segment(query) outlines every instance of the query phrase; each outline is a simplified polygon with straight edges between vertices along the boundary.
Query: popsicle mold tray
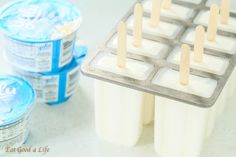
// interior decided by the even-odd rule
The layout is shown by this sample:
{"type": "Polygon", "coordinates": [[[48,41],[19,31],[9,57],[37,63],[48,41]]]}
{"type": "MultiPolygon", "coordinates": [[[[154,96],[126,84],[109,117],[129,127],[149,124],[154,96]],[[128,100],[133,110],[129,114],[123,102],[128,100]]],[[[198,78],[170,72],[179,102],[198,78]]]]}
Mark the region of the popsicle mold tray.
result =
{"type": "MultiPolygon", "coordinates": [[[[174,73],[179,71],[179,58],[180,46],[184,43],[186,43],[193,47],[194,41],[194,30],[197,25],[202,24],[206,29],[207,24],[201,23],[201,14],[208,14],[209,8],[206,4],[207,0],[192,1],[192,2],[185,0],[174,0],[172,5],[175,5],[176,10],[173,13],[162,11],[161,16],[161,21],[158,29],[154,29],[148,25],[150,14],[151,0],[145,0],[143,1],[137,1],[143,4],[144,9],[143,28],[143,42],[141,48],[137,48],[131,45],[132,40],[133,16],[133,8],[124,16],[122,20],[125,21],[128,29],[127,44],[127,69],[122,70],[116,67],[116,59],[117,27],[113,30],[103,45],[90,55],[81,67],[84,74],[90,77],[126,87],[165,97],[200,107],[208,108],[213,106],[224,88],[228,80],[233,74],[235,66],[236,44],[236,31],[232,30],[232,29],[219,26],[216,42],[212,43],[207,41],[205,42],[204,59],[203,64],[198,64],[191,61],[190,84],[196,84],[193,86],[203,86],[199,89],[206,91],[191,91],[191,89],[187,92],[184,87],[172,87],[176,84],[165,84],[163,80],[167,79],[172,77],[173,82],[178,81],[178,75],[169,75],[165,78],[162,74],[169,70],[174,73]],[[205,85],[214,84],[213,87],[204,87],[205,85]],[[200,83],[196,83],[197,78],[201,78],[200,83]]],[[[236,14],[232,12],[230,18],[234,19],[236,14]]]]}

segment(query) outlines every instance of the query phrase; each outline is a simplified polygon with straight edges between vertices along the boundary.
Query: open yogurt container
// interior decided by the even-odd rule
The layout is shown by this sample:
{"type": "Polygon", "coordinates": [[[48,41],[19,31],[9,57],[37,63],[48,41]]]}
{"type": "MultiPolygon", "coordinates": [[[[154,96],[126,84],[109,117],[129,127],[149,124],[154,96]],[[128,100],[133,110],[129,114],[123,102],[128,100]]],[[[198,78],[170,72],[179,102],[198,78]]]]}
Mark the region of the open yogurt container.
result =
{"type": "Polygon", "coordinates": [[[0,154],[4,152],[5,147],[19,146],[23,144],[26,140],[28,136],[29,132],[29,125],[30,115],[35,103],[35,93],[31,85],[27,82],[20,78],[13,76],[0,74],[0,154]]]}
{"type": "Polygon", "coordinates": [[[58,72],[71,62],[73,57],[73,51],[76,38],[76,35],[81,23],[81,16],[79,10],[73,5],[62,0],[15,0],[3,7],[0,11],[0,29],[3,30],[6,56],[12,66],[16,67],[23,70],[33,72],[58,72]]]}
{"type": "Polygon", "coordinates": [[[14,74],[23,78],[31,83],[34,88],[35,89],[38,100],[40,102],[46,103],[50,105],[58,105],[63,103],[67,101],[75,92],[76,91],[79,80],[79,76],[80,76],[79,70],[80,66],[86,55],[88,50],[86,46],[77,46],[77,43],[76,45],[73,54],[73,58],[70,64],[63,68],[60,72],[40,73],[36,73],[24,71],[14,68],[12,69],[14,74]]]}

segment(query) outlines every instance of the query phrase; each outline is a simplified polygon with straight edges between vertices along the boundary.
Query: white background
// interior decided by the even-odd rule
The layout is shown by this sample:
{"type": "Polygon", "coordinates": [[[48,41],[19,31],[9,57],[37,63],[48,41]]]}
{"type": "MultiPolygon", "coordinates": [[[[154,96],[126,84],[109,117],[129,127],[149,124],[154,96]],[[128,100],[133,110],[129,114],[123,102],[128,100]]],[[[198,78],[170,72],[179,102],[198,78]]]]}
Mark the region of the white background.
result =
{"type": "MultiPolygon", "coordinates": [[[[67,103],[59,106],[50,106],[38,103],[32,115],[32,121],[31,132],[28,140],[25,146],[42,147],[48,146],[50,148],[50,152],[43,156],[47,157],[157,157],[153,148],[153,126],[151,125],[146,127],[140,140],[137,146],[132,148],[119,147],[109,144],[98,139],[95,133],[94,125],[93,96],[93,80],[89,78],[82,76],[78,90],[74,97],[67,103]]],[[[69,0],[80,8],[83,18],[83,24],[79,33],[82,40],[89,46],[90,50],[94,49],[103,40],[118,21],[126,12],[134,2],[134,0],[69,0]]],[[[202,157],[236,157],[236,99],[232,99],[223,116],[219,119],[216,127],[211,139],[207,143],[203,152],[202,157]]],[[[9,153],[2,157],[35,157],[43,155],[39,153],[29,153],[15,154],[9,153]]],[[[1,53],[0,53],[0,72],[7,72],[8,66],[3,60],[1,53]]],[[[6,0],[0,0],[0,6],[8,1],[6,0]]],[[[1,52],[4,45],[0,45],[1,52]]],[[[236,4],[234,1],[234,8],[236,8],[236,4]]]]}

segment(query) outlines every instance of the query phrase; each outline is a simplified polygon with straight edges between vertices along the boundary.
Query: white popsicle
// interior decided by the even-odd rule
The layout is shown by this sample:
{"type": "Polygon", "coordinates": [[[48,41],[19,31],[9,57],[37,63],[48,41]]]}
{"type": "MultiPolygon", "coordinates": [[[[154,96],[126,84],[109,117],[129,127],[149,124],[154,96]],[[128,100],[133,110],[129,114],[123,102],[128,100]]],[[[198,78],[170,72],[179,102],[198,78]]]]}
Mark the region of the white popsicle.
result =
{"type": "MultiPolygon", "coordinates": [[[[148,17],[144,17],[143,20],[143,33],[148,34],[154,36],[161,37],[169,39],[174,39],[176,38],[183,27],[179,25],[172,23],[165,22],[160,20],[157,26],[152,25],[150,19],[148,17]]],[[[128,29],[132,29],[134,27],[133,22],[134,24],[134,17],[132,16],[131,15],[127,21],[127,25],[128,29]]]]}
{"type": "Polygon", "coordinates": [[[127,88],[96,80],[95,83],[95,115],[96,131],[99,137],[113,144],[125,146],[133,146],[137,143],[140,136],[142,132],[143,124],[143,103],[142,105],[143,97],[143,93],[138,91],[127,88]]]}
{"type": "MultiPolygon", "coordinates": [[[[171,4],[171,0],[164,0],[163,4],[163,8],[165,6],[166,9],[162,9],[161,12],[161,16],[173,19],[182,20],[180,21],[185,21],[189,20],[192,16],[194,12],[192,9],[187,7],[176,4],[171,4]]],[[[146,0],[143,2],[144,10],[145,12],[150,13],[152,12],[152,2],[153,4],[152,0],[146,0]]]]}
{"type": "MultiPolygon", "coordinates": [[[[119,145],[128,146],[133,146],[137,143],[140,136],[142,132],[143,124],[144,105],[143,103],[147,101],[144,93],[139,91],[101,81],[95,81],[95,116],[96,130],[98,135],[103,139],[111,143],[119,145]]],[[[129,59],[126,59],[127,45],[127,33],[125,24],[122,21],[118,26],[118,40],[117,56],[110,54],[104,54],[98,59],[96,63],[96,67],[101,70],[112,73],[118,74],[125,77],[129,77],[133,79],[141,80],[145,80],[151,72],[153,68],[153,66],[143,62],[129,59]]]]}
{"type": "MultiPolygon", "coordinates": [[[[142,39],[143,21],[143,8],[141,4],[139,3],[137,4],[136,4],[134,12],[134,18],[133,31],[134,41],[133,45],[138,48],[142,48],[142,39]]],[[[143,121],[144,125],[146,125],[153,121],[154,117],[154,96],[150,94],[146,93],[144,93],[143,102],[144,107],[143,108],[143,113],[144,113],[143,117],[143,121]]],[[[158,18],[156,19],[152,17],[154,19],[151,20],[154,24],[155,20],[161,20],[160,19],[160,15],[158,16],[154,16],[158,18]]],[[[158,11],[154,11],[154,13],[157,13],[157,15],[160,10],[158,10],[158,6],[157,4],[157,8],[153,8],[158,11]]],[[[157,0],[153,0],[155,1],[157,0]]],[[[159,21],[155,21],[157,22],[159,21]]]]}
{"type": "MultiPolygon", "coordinates": [[[[196,27],[195,34],[194,47],[194,51],[190,53],[190,60],[191,60],[190,64],[191,68],[211,73],[218,75],[224,75],[227,68],[229,64],[229,59],[221,57],[214,56],[206,54],[204,54],[205,35],[205,31],[203,25],[202,27],[201,25],[196,27]]],[[[167,60],[168,62],[179,65],[180,63],[180,53],[181,55],[180,48],[178,47],[176,47],[168,57],[167,60]]]]}
{"type": "MultiPolygon", "coordinates": [[[[226,70],[229,65],[229,59],[225,58],[223,58],[206,54],[203,54],[203,58],[202,62],[198,62],[194,61],[194,53],[192,50],[190,53],[190,67],[194,69],[210,73],[218,75],[224,75],[226,70]]],[[[167,61],[173,64],[175,64],[179,65],[180,61],[181,52],[180,47],[176,47],[170,54],[167,59],[167,61]]]]}
{"type": "MultiPolygon", "coordinates": [[[[218,25],[218,29],[226,32],[232,33],[236,33],[236,18],[232,17],[229,17],[229,19],[228,24],[223,24],[219,22],[218,25]]],[[[198,24],[202,24],[202,25],[206,26],[208,25],[208,21],[207,20],[209,16],[209,11],[201,11],[196,18],[195,17],[194,23],[198,24]]]]}
{"type": "MultiPolygon", "coordinates": [[[[222,0],[207,0],[206,6],[210,7],[212,4],[216,4],[221,5],[222,4],[222,0]]],[[[234,5],[230,5],[230,12],[235,13],[236,13],[236,9],[234,5]]]]}
{"type": "MultiPolygon", "coordinates": [[[[160,43],[150,40],[146,39],[142,39],[142,45],[141,47],[137,47],[133,45],[133,36],[129,35],[127,35],[127,52],[133,54],[138,55],[155,58],[156,59],[163,59],[166,55],[168,50],[168,46],[166,44],[160,43]]],[[[108,48],[109,47],[117,49],[117,42],[118,38],[116,33],[114,36],[108,44],[108,48]]]]}
{"type": "MultiPolygon", "coordinates": [[[[236,52],[235,53],[236,46],[236,42],[235,38],[231,37],[229,37],[221,35],[217,35],[216,41],[212,42],[207,40],[207,38],[205,38],[204,47],[205,48],[222,52],[223,53],[231,54],[235,54],[236,52]]],[[[194,45],[195,34],[195,30],[194,29],[190,29],[186,31],[181,40],[186,43],[194,45]]]]}
{"type": "MultiPolygon", "coordinates": [[[[160,156],[169,157],[199,157],[201,152],[206,135],[208,127],[207,126],[209,117],[210,109],[201,108],[193,106],[189,104],[158,96],[156,96],[155,125],[155,149],[160,156]]],[[[179,72],[169,69],[161,69],[154,78],[153,83],[161,86],[192,94],[197,95],[208,98],[212,95],[218,83],[214,80],[191,75],[189,77],[189,84],[185,85],[180,85],[178,78],[179,72]]]]}
{"type": "MultiPolygon", "coordinates": [[[[224,75],[227,68],[228,68],[229,64],[229,59],[210,55],[204,54],[204,48],[203,50],[204,42],[204,29],[202,26],[198,26],[196,29],[195,33],[194,52],[191,52],[191,61],[190,66],[191,68],[219,75],[224,75]]],[[[207,115],[208,119],[206,133],[206,134],[208,138],[211,134],[214,128],[216,120],[219,115],[218,113],[223,111],[224,109],[227,97],[225,93],[228,93],[226,92],[229,88],[230,87],[225,87],[220,96],[218,99],[217,103],[213,107],[208,110],[209,113],[207,115]]],[[[170,55],[167,60],[168,62],[176,64],[180,64],[180,48],[177,47],[170,55]]],[[[190,149],[189,153],[193,152],[194,151],[190,149]]]]}
{"type": "MultiPolygon", "coordinates": [[[[157,36],[158,37],[162,37],[170,39],[175,39],[182,28],[182,26],[175,24],[167,22],[161,21],[160,18],[161,8],[162,4],[162,0],[152,0],[152,5],[150,18],[145,17],[144,16],[142,22],[143,20],[142,27],[143,33],[157,36]]],[[[127,21],[127,24],[129,29],[133,29],[133,27],[135,31],[137,24],[135,24],[137,20],[137,16],[136,15],[132,16],[132,14],[127,21]]],[[[136,11],[135,14],[137,14],[136,11]]],[[[139,21],[141,21],[140,19],[139,21]]],[[[141,30],[140,28],[139,30],[141,30]]]]}

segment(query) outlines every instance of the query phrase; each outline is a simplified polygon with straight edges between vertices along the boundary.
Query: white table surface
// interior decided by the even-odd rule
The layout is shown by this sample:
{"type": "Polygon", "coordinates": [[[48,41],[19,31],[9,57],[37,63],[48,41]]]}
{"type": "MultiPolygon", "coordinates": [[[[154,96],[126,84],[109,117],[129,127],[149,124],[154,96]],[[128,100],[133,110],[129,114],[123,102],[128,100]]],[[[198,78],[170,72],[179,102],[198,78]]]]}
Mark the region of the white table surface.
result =
{"type": "MultiPolygon", "coordinates": [[[[30,136],[25,146],[40,147],[48,146],[50,149],[49,153],[44,155],[40,153],[21,153],[23,154],[9,153],[2,157],[35,157],[39,156],[52,157],[157,157],[153,148],[153,125],[150,125],[145,128],[142,136],[137,146],[131,148],[115,146],[102,141],[96,136],[94,126],[93,95],[93,80],[84,76],[82,76],[77,93],[65,104],[58,106],[50,106],[38,103],[32,115],[32,123],[30,136]]],[[[134,0],[70,0],[73,2],[80,8],[84,20],[80,32],[81,39],[88,45],[90,49],[94,49],[106,36],[112,28],[131,6],[134,2],[134,0]]],[[[235,99],[232,98],[223,116],[219,119],[211,139],[207,141],[201,157],[236,157],[236,95],[235,93],[235,99]]],[[[7,72],[9,67],[4,61],[2,57],[2,53],[0,53],[0,72],[7,72]]],[[[7,2],[7,0],[0,0],[0,6],[7,2]]],[[[3,45],[0,45],[0,50],[3,50],[3,45]]],[[[236,4],[234,1],[234,5],[236,9],[236,4]]]]}

